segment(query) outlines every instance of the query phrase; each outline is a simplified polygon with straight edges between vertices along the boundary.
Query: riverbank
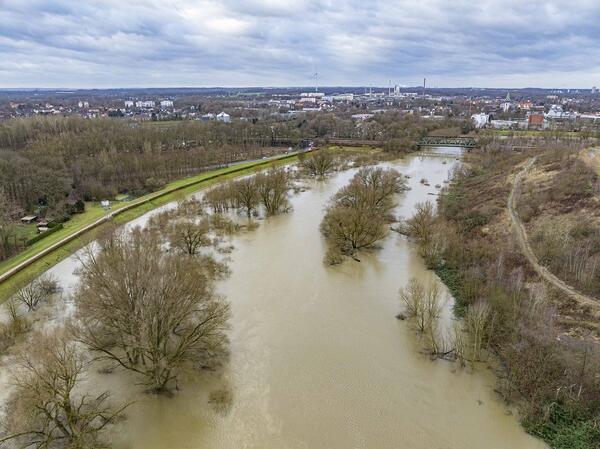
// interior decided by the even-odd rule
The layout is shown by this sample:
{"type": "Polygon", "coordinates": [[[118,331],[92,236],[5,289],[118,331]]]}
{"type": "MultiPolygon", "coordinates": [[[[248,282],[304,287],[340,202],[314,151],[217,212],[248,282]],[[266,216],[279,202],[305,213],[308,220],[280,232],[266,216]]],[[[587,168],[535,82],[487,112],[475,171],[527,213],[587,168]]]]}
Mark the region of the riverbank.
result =
{"type": "MultiPolygon", "coordinates": [[[[597,373],[600,369],[600,353],[598,345],[598,324],[590,308],[578,303],[538,273],[519,241],[524,231],[512,233],[510,204],[517,209],[519,221],[523,219],[536,256],[543,261],[582,260],[584,255],[595,260],[592,252],[579,252],[576,258],[568,252],[582,244],[586,247],[598,234],[597,218],[591,211],[596,201],[593,194],[594,176],[577,161],[578,147],[549,147],[544,151],[534,150],[519,152],[481,150],[469,155],[469,167],[460,170],[439,200],[434,232],[443,235],[444,246],[432,265],[454,294],[463,314],[472,308],[489,310],[490,316],[483,344],[501,361],[498,389],[506,400],[520,405],[523,427],[556,449],[595,449],[600,443],[600,385],[597,373]],[[543,170],[523,177],[535,156],[543,170]],[[518,207],[513,202],[512,184],[522,182],[518,207]],[[574,225],[556,233],[548,228],[567,221],[574,225]],[[560,242],[569,241],[563,256],[560,242]]],[[[577,275],[588,275],[592,265],[583,270],[576,269],[577,275]]],[[[577,279],[574,272],[569,281],[577,279]]]]}
{"type": "Polygon", "coordinates": [[[65,224],[64,228],[32,245],[24,251],[0,264],[0,303],[13,293],[18,286],[37,276],[83,246],[88,241],[93,240],[95,234],[102,225],[109,222],[116,224],[123,224],[157,207],[173,200],[179,195],[184,195],[213,184],[217,182],[250,173],[256,170],[296,160],[299,153],[295,152],[264,160],[245,162],[199,174],[195,176],[175,181],[158,191],[133,200],[115,207],[99,217],[95,214],[89,216],[88,220],[82,219],[76,219],[71,225],[65,224]]]}

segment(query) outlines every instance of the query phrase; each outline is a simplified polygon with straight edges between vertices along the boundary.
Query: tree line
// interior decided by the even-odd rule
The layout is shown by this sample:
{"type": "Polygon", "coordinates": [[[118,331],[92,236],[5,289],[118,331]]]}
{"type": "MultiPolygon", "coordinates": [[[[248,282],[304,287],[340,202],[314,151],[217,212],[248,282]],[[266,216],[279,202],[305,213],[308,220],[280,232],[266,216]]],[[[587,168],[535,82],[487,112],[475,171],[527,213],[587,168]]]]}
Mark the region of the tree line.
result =
{"type": "Polygon", "coordinates": [[[214,213],[220,213],[235,209],[243,211],[249,218],[258,212],[258,208],[262,207],[266,216],[276,215],[289,209],[288,192],[291,187],[290,177],[283,168],[274,168],[268,171],[259,173],[253,176],[221,184],[205,193],[204,199],[214,213]]]}
{"type": "Polygon", "coordinates": [[[247,158],[261,157],[269,148],[285,142],[299,142],[303,139],[318,137],[353,137],[384,141],[389,151],[405,151],[413,149],[418,139],[431,130],[446,124],[442,121],[425,120],[416,116],[395,113],[382,113],[365,122],[360,123],[334,114],[316,114],[307,118],[284,122],[269,121],[221,123],[217,122],[181,121],[169,126],[158,126],[121,120],[100,119],[88,120],[75,117],[62,118],[48,117],[13,120],[0,124],[0,185],[3,195],[20,210],[33,211],[36,207],[62,212],[66,203],[113,198],[117,193],[128,192],[135,194],[158,188],[171,179],[196,173],[207,167],[247,158]]]}

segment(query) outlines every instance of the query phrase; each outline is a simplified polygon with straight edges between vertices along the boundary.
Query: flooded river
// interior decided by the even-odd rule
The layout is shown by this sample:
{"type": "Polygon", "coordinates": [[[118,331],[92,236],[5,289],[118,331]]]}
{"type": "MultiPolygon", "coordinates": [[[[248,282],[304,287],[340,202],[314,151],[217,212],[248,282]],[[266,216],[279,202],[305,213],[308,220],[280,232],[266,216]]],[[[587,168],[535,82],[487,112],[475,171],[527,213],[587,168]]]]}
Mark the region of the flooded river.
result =
{"type": "MultiPolygon", "coordinates": [[[[117,427],[114,437],[115,447],[138,449],[245,449],[352,449],[356,448],[457,449],[537,449],[545,446],[522,431],[516,419],[493,394],[494,378],[485,368],[475,372],[445,361],[432,361],[420,351],[421,346],[410,324],[393,318],[400,310],[398,291],[411,278],[434,279],[417,254],[414,245],[398,233],[391,233],[377,252],[360,254],[361,263],[349,260],[334,268],[322,264],[326,247],[318,228],[328,199],[353,176],[353,169],[322,182],[309,181],[310,190],[292,196],[293,213],[264,220],[258,229],[232,238],[231,276],[219,284],[219,290],[232,304],[231,358],[223,373],[206,373],[181,382],[181,391],[171,398],[131,392],[132,380],[125,374],[93,375],[92,383],[111,390],[119,400],[137,400],[128,410],[128,419],[117,427]],[[210,392],[221,388],[231,392],[233,399],[228,412],[216,412],[208,400],[210,392]]],[[[410,190],[398,196],[397,214],[409,217],[416,202],[435,200],[436,184],[443,184],[456,157],[411,157],[390,164],[409,177],[410,190]],[[428,179],[430,187],[419,182],[422,177],[428,179]]],[[[67,287],[77,281],[73,271],[78,263],[71,257],[52,269],[67,287]]]]}

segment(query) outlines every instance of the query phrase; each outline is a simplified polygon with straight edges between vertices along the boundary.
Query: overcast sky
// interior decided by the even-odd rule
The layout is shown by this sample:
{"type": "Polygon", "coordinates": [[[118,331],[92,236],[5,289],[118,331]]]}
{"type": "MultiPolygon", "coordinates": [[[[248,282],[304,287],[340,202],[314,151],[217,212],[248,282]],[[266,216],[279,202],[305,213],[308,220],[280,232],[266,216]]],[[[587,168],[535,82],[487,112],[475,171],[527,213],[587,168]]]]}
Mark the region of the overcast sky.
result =
{"type": "Polygon", "coordinates": [[[43,87],[304,86],[313,84],[312,75],[317,71],[321,85],[385,86],[389,84],[418,85],[426,76],[431,87],[473,86],[490,87],[589,87],[600,84],[600,0],[217,0],[0,0],[0,87],[43,87]]]}

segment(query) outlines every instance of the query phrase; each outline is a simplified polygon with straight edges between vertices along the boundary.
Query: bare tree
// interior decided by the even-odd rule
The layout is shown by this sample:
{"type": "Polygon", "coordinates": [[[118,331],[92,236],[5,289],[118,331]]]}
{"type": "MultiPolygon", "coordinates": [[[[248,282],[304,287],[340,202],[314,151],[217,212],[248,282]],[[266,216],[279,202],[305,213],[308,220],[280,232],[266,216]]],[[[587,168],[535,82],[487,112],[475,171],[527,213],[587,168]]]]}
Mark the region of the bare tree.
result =
{"type": "Polygon", "coordinates": [[[406,182],[400,173],[393,169],[386,169],[378,167],[366,167],[360,169],[354,177],[352,182],[362,186],[376,193],[375,198],[375,205],[378,205],[382,202],[390,199],[392,195],[401,191],[406,188],[406,182]]]}
{"type": "Polygon", "coordinates": [[[20,339],[24,337],[31,328],[31,322],[24,316],[20,312],[17,302],[13,299],[9,299],[5,304],[8,316],[8,320],[4,322],[0,322],[0,356],[8,349],[16,344],[20,339]]]}
{"type": "Polygon", "coordinates": [[[138,374],[144,384],[154,391],[161,392],[176,386],[178,376],[183,369],[190,367],[200,368],[213,366],[227,351],[228,340],[226,334],[230,312],[228,303],[213,291],[214,280],[217,276],[216,263],[207,257],[193,258],[163,253],[158,235],[135,229],[130,235],[116,234],[103,243],[101,251],[96,255],[90,251],[82,262],[81,283],[75,296],[77,307],[75,335],[99,357],[138,374]]]}
{"type": "Polygon", "coordinates": [[[274,215],[283,211],[288,208],[288,201],[287,194],[290,187],[290,182],[287,174],[282,168],[273,168],[267,172],[257,174],[255,178],[258,188],[258,195],[267,215],[274,215]]]}
{"type": "Polygon", "coordinates": [[[204,194],[204,200],[213,211],[215,213],[221,213],[225,212],[231,208],[234,198],[232,190],[232,184],[228,182],[212,188],[204,194]]]}
{"type": "Polygon", "coordinates": [[[367,213],[364,209],[359,209],[344,207],[331,207],[327,212],[321,224],[321,229],[324,234],[332,245],[339,249],[343,254],[352,255],[358,250],[371,247],[386,236],[388,231],[388,223],[379,216],[367,213]]]}
{"type": "Polygon", "coordinates": [[[427,287],[415,278],[411,278],[406,286],[400,290],[400,301],[404,304],[406,312],[409,318],[413,319],[419,331],[424,332],[431,328],[434,321],[438,319],[441,313],[444,303],[441,299],[439,288],[437,283],[433,282],[427,287]]]}
{"type": "Polygon", "coordinates": [[[468,348],[467,357],[473,361],[478,361],[482,360],[483,354],[487,344],[489,336],[491,315],[492,312],[489,304],[479,300],[478,302],[470,306],[467,310],[465,317],[465,328],[468,334],[468,348]]]}
{"type": "Polygon", "coordinates": [[[301,159],[301,165],[305,172],[312,176],[323,177],[335,170],[337,164],[335,159],[332,154],[324,150],[321,150],[314,153],[309,157],[301,159]]]}
{"type": "Polygon", "coordinates": [[[423,244],[429,241],[433,232],[433,229],[435,221],[435,217],[434,206],[432,202],[428,201],[422,203],[417,203],[415,206],[415,211],[412,217],[406,220],[405,225],[405,233],[414,238],[418,243],[423,244]]]}
{"type": "Polygon", "coordinates": [[[44,274],[18,289],[14,296],[15,300],[27,306],[28,310],[33,311],[37,309],[41,303],[47,300],[49,296],[58,292],[59,290],[57,281],[50,274],[44,274]]]}
{"type": "MultiPolygon", "coordinates": [[[[335,194],[321,224],[321,231],[338,251],[347,255],[352,255],[358,250],[371,247],[387,235],[393,206],[392,196],[402,188],[402,182],[399,174],[393,170],[369,167],[359,170],[350,183],[335,194]]],[[[332,261],[338,261],[336,257],[327,257],[332,261]]],[[[334,255],[334,251],[329,254],[334,255]]]]}
{"type": "Polygon", "coordinates": [[[50,334],[39,334],[34,339],[34,343],[27,348],[27,352],[19,355],[15,379],[16,387],[9,400],[9,411],[4,425],[6,432],[5,436],[0,436],[0,446],[15,444],[23,448],[49,449],[54,448],[85,449],[103,448],[108,446],[102,439],[102,433],[108,425],[113,424],[125,407],[115,410],[107,405],[108,393],[104,392],[96,396],[78,393],[77,389],[88,367],[88,363],[77,349],[75,344],[69,341],[61,330],[50,334]]]}
{"type": "Polygon", "coordinates": [[[236,203],[238,208],[242,208],[246,213],[249,219],[259,203],[259,198],[256,179],[253,177],[248,177],[235,182],[233,187],[235,194],[236,203]]]}
{"type": "Polygon", "coordinates": [[[393,207],[393,195],[401,191],[405,185],[405,181],[396,170],[371,167],[364,167],[359,170],[348,185],[339,190],[333,198],[334,203],[339,206],[356,208],[357,209],[368,209],[373,213],[384,215],[388,215],[393,207]]]}
{"type": "Polygon", "coordinates": [[[192,256],[197,254],[201,247],[206,246],[210,244],[210,240],[207,235],[209,230],[209,223],[208,219],[203,219],[199,221],[191,219],[178,219],[169,226],[168,231],[169,240],[172,247],[176,248],[184,253],[192,256]]]}
{"type": "Polygon", "coordinates": [[[29,311],[33,311],[37,309],[40,304],[46,298],[41,289],[40,289],[35,281],[32,281],[23,286],[18,289],[14,296],[15,300],[21,303],[27,307],[29,311]]]}

